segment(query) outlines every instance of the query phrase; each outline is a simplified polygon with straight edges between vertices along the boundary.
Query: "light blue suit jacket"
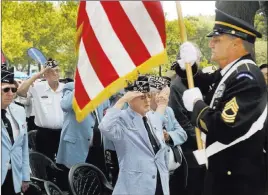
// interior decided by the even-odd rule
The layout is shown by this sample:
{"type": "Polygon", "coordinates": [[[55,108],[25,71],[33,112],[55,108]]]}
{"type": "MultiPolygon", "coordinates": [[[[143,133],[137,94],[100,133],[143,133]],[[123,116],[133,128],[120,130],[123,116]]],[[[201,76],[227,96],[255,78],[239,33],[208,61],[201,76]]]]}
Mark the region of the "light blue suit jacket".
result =
{"type": "MultiPolygon", "coordinates": [[[[164,118],[164,125],[172,140],[173,140],[174,146],[181,145],[187,140],[187,135],[183,128],[180,125],[176,119],[173,111],[172,108],[168,107],[167,107],[165,111],[164,118]]],[[[151,111],[150,111],[146,114],[149,115],[151,115],[155,112],[151,111]]]]}
{"type": "Polygon", "coordinates": [[[168,160],[168,153],[166,145],[164,141],[162,126],[163,121],[158,112],[148,117],[148,118],[156,136],[161,149],[156,153],[155,155],[151,144],[141,116],[135,112],[130,107],[125,110],[121,110],[114,108],[109,109],[103,119],[99,126],[99,128],[107,138],[113,141],[117,154],[120,168],[117,182],[114,189],[113,194],[119,195],[154,195],[156,188],[157,170],[159,171],[164,194],[169,195],[169,183],[168,160]]]}
{"type": "MultiPolygon", "coordinates": [[[[63,97],[61,101],[61,107],[64,112],[64,120],[60,140],[59,147],[57,155],[56,162],[60,164],[63,164],[69,168],[75,164],[85,162],[86,158],[88,154],[90,139],[93,132],[93,128],[95,124],[95,118],[92,112],[80,123],[76,120],[75,114],[72,107],[72,103],[74,95],[74,83],[70,82],[65,85],[63,89],[63,97]]],[[[106,101],[97,108],[98,116],[100,120],[103,118],[104,113],[109,107],[109,103],[110,102],[106,101]]]]}
{"type": "Polygon", "coordinates": [[[12,172],[15,192],[17,193],[21,192],[22,181],[30,181],[30,171],[29,162],[28,139],[26,119],[26,116],[24,108],[14,103],[11,103],[8,108],[11,114],[15,120],[19,128],[19,134],[14,141],[14,144],[12,145],[10,140],[9,135],[4,125],[2,119],[1,121],[2,125],[1,129],[2,129],[2,157],[1,161],[2,165],[1,182],[3,184],[6,177],[10,160],[11,160],[12,172]]]}

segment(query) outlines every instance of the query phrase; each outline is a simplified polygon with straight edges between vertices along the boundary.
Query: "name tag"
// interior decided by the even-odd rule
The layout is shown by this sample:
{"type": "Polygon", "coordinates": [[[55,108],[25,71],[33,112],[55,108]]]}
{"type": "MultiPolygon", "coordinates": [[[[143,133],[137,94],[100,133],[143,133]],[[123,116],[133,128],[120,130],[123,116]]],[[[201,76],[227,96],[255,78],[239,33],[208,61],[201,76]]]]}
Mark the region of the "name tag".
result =
{"type": "Polygon", "coordinates": [[[41,98],[48,98],[48,96],[41,96],[41,98]]]}

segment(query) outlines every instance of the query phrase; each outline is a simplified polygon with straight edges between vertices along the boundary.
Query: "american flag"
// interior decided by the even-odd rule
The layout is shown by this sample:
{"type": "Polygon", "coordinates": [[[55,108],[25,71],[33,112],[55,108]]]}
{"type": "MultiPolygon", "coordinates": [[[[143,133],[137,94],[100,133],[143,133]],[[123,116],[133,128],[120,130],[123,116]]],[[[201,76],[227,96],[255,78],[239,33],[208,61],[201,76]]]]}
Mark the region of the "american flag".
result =
{"type": "Polygon", "coordinates": [[[138,73],[147,73],[154,67],[167,62],[166,45],[165,20],[161,2],[157,1],[81,1],[78,9],[77,32],[78,63],[75,78],[75,92],[73,106],[78,121],[82,121],[85,117],[99,105],[106,100],[112,95],[127,85],[127,81],[132,81],[137,78],[138,73]]]}

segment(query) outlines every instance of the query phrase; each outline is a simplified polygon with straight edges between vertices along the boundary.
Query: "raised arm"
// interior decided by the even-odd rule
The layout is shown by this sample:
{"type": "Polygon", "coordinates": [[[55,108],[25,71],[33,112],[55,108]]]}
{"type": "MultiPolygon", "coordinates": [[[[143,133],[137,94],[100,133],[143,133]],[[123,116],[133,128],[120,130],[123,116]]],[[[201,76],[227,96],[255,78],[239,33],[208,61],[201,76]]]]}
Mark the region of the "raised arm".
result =
{"type": "Polygon", "coordinates": [[[109,139],[116,142],[117,141],[121,140],[123,136],[122,132],[124,128],[126,125],[124,119],[120,116],[122,116],[122,109],[125,103],[127,103],[136,97],[143,95],[142,93],[138,92],[128,92],[122,97],[121,97],[113,107],[107,110],[106,114],[102,119],[100,125],[99,123],[99,128],[102,133],[109,139]]]}
{"type": "Polygon", "coordinates": [[[35,81],[36,80],[42,76],[49,68],[50,70],[50,67],[47,67],[45,68],[38,73],[34,75],[29,79],[23,82],[18,89],[17,94],[18,96],[27,97],[27,92],[28,92],[30,87],[35,81]]]}

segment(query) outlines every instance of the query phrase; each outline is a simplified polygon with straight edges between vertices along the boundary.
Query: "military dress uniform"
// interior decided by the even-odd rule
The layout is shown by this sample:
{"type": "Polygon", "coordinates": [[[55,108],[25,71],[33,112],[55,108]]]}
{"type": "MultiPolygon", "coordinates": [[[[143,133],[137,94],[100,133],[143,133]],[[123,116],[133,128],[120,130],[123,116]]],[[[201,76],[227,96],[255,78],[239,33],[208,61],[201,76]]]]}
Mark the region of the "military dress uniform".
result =
{"type": "MultiPolygon", "coordinates": [[[[199,100],[195,103],[192,115],[192,123],[196,125],[202,132],[206,134],[206,155],[208,159],[208,167],[205,185],[205,195],[262,195],[263,193],[265,172],[263,152],[266,120],[267,120],[267,96],[265,80],[261,72],[249,55],[245,55],[229,64],[222,69],[220,69],[211,74],[206,74],[198,72],[193,68],[195,83],[206,97],[204,101],[199,100]]],[[[244,22],[228,15],[216,9],[216,20],[214,30],[209,36],[216,36],[223,33],[233,35],[241,38],[249,42],[254,43],[256,37],[262,36],[250,26],[244,22]]],[[[178,65],[175,72],[184,76],[178,65]]]]}

